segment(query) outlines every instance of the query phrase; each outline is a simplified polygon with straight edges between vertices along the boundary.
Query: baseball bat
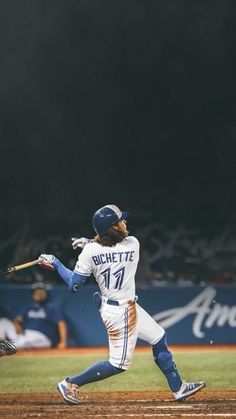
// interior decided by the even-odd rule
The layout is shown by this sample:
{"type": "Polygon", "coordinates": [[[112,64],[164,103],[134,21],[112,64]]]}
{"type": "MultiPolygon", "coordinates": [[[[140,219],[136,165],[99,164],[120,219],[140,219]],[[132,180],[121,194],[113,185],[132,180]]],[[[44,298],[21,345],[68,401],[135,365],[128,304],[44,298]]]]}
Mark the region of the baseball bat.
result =
{"type": "Polygon", "coordinates": [[[18,265],[11,267],[10,267],[4,272],[2,273],[6,274],[18,271],[19,270],[20,270],[33,266],[37,264],[39,260],[38,259],[36,260],[32,260],[34,261],[27,262],[23,264],[18,265]]]}

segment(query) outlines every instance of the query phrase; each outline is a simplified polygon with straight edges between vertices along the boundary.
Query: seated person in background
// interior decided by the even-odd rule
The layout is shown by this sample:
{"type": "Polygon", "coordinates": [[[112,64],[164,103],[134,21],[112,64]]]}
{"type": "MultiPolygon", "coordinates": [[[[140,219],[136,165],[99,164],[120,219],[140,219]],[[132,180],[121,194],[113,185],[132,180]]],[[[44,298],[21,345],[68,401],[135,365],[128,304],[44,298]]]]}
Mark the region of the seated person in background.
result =
{"type": "Polygon", "coordinates": [[[25,306],[19,314],[12,321],[6,318],[0,318],[0,336],[8,338],[15,342],[17,350],[29,348],[48,348],[56,346],[61,349],[66,348],[67,336],[67,328],[59,309],[55,304],[48,301],[48,293],[43,284],[36,284],[33,289],[32,296],[32,302],[25,306]]]}

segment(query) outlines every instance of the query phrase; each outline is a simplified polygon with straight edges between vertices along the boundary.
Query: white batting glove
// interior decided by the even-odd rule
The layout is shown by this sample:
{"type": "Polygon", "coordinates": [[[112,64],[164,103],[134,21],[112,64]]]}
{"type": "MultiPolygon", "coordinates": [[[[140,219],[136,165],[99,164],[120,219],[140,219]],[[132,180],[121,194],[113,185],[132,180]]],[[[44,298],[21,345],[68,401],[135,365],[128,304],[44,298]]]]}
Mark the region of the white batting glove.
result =
{"type": "Polygon", "coordinates": [[[41,254],[38,259],[38,264],[45,268],[50,269],[54,269],[54,265],[53,264],[55,260],[55,256],[54,255],[42,254],[41,254]]]}
{"type": "Polygon", "coordinates": [[[80,238],[71,238],[72,242],[72,246],[75,251],[78,247],[79,248],[83,249],[87,244],[92,242],[95,240],[91,239],[90,239],[82,237],[80,238]]]}

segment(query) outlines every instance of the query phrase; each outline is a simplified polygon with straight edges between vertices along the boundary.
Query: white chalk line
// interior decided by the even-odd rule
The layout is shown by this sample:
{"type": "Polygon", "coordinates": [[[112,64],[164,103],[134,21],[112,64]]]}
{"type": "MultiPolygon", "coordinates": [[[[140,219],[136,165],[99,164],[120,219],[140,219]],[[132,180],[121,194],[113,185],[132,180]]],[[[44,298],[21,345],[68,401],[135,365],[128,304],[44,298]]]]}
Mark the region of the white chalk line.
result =
{"type": "MultiPolygon", "coordinates": [[[[142,406],[138,406],[138,409],[157,409],[155,410],[162,409],[170,409],[174,410],[183,409],[181,410],[188,409],[201,409],[205,406],[204,404],[200,404],[196,406],[194,405],[175,405],[171,404],[173,405],[152,405],[142,406]]],[[[134,409],[134,406],[125,406],[125,409],[134,409]]]]}
{"type": "MultiPolygon", "coordinates": [[[[183,406],[179,405],[175,406],[171,405],[172,406],[164,405],[166,406],[160,405],[162,406],[154,405],[150,405],[146,406],[139,406],[139,409],[174,409],[172,410],[181,409],[192,409],[197,407],[189,405],[183,406]]],[[[202,408],[202,406],[200,407],[199,405],[199,408],[202,408]]],[[[131,408],[133,409],[132,405],[131,408]]]]}
{"type": "MultiPolygon", "coordinates": [[[[228,417],[232,417],[236,418],[236,414],[226,413],[211,413],[207,414],[203,413],[196,414],[198,413],[178,413],[178,417],[228,417]]],[[[146,413],[139,415],[142,417],[173,417],[173,413],[155,413],[145,414],[146,413]]],[[[112,414],[112,417],[137,417],[137,413],[125,413],[123,414],[112,414]]],[[[90,417],[111,417],[111,414],[94,414],[90,415],[86,414],[86,416],[90,417]]]]}
{"type": "Polygon", "coordinates": [[[193,417],[191,416],[198,417],[232,417],[236,418],[236,413],[210,413],[206,414],[202,413],[201,414],[193,413],[190,414],[186,413],[182,413],[184,414],[180,414],[180,416],[188,416],[193,417]]]}
{"type": "MultiPolygon", "coordinates": [[[[153,399],[128,399],[120,400],[122,403],[127,402],[133,402],[137,403],[146,402],[155,402],[153,401],[162,402],[175,402],[175,400],[173,399],[162,399],[164,400],[157,399],[151,398],[153,399]]],[[[230,401],[236,401],[236,398],[215,398],[214,401],[225,401],[223,402],[230,401]]],[[[201,399],[201,402],[205,401],[203,400],[205,399],[201,399]]],[[[195,399],[196,401],[197,403],[197,399],[195,399]]],[[[207,402],[208,398],[206,401],[207,402]]]]}
{"type": "MultiPolygon", "coordinates": [[[[140,406],[137,408],[142,409],[151,409],[162,410],[169,409],[174,410],[178,409],[182,410],[187,409],[185,410],[192,409],[197,410],[201,409],[206,406],[204,404],[200,404],[198,405],[179,405],[175,406],[171,405],[170,406],[166,405],[162,405],[160,406],[156,405],[140,406]]],[[[235,413],[235,418],[236,416],[236,411],[235,413]]],[[[132,407],[133,406],[129,407],[132,408],[132,407]]],[[[207,417],[207,414],[206,415],[207,417]]]]}

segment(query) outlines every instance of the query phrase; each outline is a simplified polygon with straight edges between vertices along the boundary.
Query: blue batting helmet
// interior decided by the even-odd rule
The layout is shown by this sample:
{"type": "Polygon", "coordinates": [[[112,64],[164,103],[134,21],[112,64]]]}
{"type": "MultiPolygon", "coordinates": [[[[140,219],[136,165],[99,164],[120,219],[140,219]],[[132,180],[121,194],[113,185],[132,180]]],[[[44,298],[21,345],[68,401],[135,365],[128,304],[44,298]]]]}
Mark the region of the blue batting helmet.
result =
{"type": "Polygon", "coordinates": [[[126,220],[128,216],[128,212],[122,212],[117,206],[113,205],[106,205],[95,212],[92,221],[95,232],[100,236],[103,236],[107,234],[107,229],[118,222],[122,220],[126,220]]]}

